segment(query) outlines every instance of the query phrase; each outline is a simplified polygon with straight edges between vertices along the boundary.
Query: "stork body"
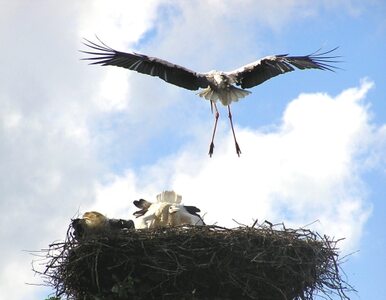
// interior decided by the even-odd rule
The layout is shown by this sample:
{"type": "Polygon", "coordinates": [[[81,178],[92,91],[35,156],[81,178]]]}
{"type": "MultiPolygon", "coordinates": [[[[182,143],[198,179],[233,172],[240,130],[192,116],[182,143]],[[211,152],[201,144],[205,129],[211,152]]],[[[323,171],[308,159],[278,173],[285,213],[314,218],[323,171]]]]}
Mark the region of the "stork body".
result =
{"type": "Polygon", "coordinates": [[[197,214],[201,210],[194,206],[186,206],[181,203],[181,196],[176,194],[174,191],[165,191],[158,195],[157,196],[157,201],[153,203],[143,199],[136,200],[133,202],[136,207],[141,208],[132,215],[138,217],[134,220],[136,229],[149,229],[169,226],[188,225],[204,225],[202,218],[197,214]]]}
{"type": "Polygon", "coordinates": [[[122,52],[114,50],[99,40],[100,44],[86,40],[85,45],[94,50],[92,51],[81,51],[94,56],[84,59],[91,60],[93,64],[118,66],[144,74],[158,77],[171,84],[190,90],[202,90],[198,92],[199,96],[210,101],[212,111],[215,117],[215,121],[208,155],[212,156],[214,148],[214,140],[219,114],[216,104],[218,100],[228,109],[228,115],[230,122],[235,144],[236,152],[240,157],[241,151],[236,139],[232,118],[230,105],[240,99],[245,97],[251,93],[245,89],[254,87],[275,76],[293,71],[297,68],[301,70],[308,69],[332,70],[336,67],[330,64],[338,61],[333,60],[338,56],[329,56],[329,54],[338,48],[323,52],[318,51],[308,55],[302,56],[289,56],[287,54],[268,56],[237,69],[229,72],[212,71],[204,73],[196,72],[183,67],[161,59],[133,52],[133,53],[122,52]],[[234,85],[241,86],[239,88],[234,85]]]}
{"type": "MultiPolygon", "coordinates": [[[[166,203],[152,203],[147,201],[143,199],[138,200],[141,201],[145,201],[149,208],[145,209],[141,207],[141,210],[134,213],[137,218],[134,221],[136,229],[144,229],[157,228],[164,227],[168,225],[169,215],[169,208],[170,204],[166,203]]],[[[136,201],[133,202],[136,204],[136,201]]]]}
{"type": "Polygon", "coordinates": [[[201,216],[197,213],[201,211],[196,207],[192,206],[187,206],[179,204],[173,204],[169,206],[169,216],[168,225],[172,226],[187,225],[193,225],[200,226],[205,225],[205,224],[201,217],[201,216]]]}
{"type": "Polygon", "coordinates": [[[233,102],[237,102],[241,98],[243,98],[250,94],[251,92],[232,86],[236,83],[233,78],[227,75],[226,73],[218,71],[211,71],[207,73],[207,78],[210,83],[206,88],[201,90],[198,95],[210,101],[215,104],[218,99],[224,106],[229,106],[233,102]]]}

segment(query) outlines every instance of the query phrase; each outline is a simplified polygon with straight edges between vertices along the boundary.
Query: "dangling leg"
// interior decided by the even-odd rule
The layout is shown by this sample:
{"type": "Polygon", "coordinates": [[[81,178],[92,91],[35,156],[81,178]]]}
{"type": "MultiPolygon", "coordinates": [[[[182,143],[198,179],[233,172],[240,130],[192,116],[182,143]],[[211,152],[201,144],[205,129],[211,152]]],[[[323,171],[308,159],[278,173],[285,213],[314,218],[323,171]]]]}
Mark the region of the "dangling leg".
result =
{"type": "Polygon", "coordinates": [[[210,157],[212,157],[214,146],[214,139],[216,131],[218,119],[219,117],[219,113],[215,102],[211,101],[211,109],[213,113],[213,106],[215,110],[214,115],[215,113],[215,121],[213,130],[212,137],[210,145],[209,153],[210,157]]]}
{"type": "Polygon", "coordinates": [[[235,133],[233,125],[232,116],[230,108],[230,105],[226,106],[228,107],[228,115],[230,122],[231,127],[234,139],[236,150],[237,155],[240,157],[241,152],[240,148],[236,139],[235,133]]]}

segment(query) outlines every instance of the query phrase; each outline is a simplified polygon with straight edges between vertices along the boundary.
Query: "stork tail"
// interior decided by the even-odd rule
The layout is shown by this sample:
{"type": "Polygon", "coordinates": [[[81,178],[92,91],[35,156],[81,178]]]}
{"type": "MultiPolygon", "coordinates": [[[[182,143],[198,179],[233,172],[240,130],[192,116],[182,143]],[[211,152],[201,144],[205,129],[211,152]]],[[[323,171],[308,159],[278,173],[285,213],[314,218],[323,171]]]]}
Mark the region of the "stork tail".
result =
{"type": "Polygon", "coordinates": [[[223,105],[226,106],[232,103],[232,102],[236,102],[240,99],[245,97],[251,93],[250,91],[244,90],[233,86],[229,86],[227,89],[213,90],[209,85],[208,87],[204,89],[197,93],[197,95],[208,100],[213,101],[220,100],[223,105]]]}
{"type": "Polygon", "coordinates": [[[157,202],[174,203],[178,204],[181,203],[182,197],[183,196],[179,195],[173,191],[163,191],[163,192],[159,194],[156,196],[157,202]]]}

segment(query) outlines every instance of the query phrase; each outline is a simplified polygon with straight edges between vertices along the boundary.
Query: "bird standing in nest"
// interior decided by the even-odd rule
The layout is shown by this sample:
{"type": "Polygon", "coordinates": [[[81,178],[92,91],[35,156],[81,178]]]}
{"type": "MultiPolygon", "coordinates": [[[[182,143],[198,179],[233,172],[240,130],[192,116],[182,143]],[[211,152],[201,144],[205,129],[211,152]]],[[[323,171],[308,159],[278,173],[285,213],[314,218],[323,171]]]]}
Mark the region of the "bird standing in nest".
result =
{"type": "Polygon", "coordinates": [[[333,71],[336,67],[330,64],[335,63],[338,56],[329,56],[337,48],[324,52],[317,51],[311,54],[303,56],[290,56],[287,54],[268,56],[229,72],[215,71],[200,73],[158,58],[145,55],[134,52],[130,53],[114,50],[98,39],[100,44],[92,42],[86,39],[85,45],[94,50],[90,51],[81,51],[94,56],[86,58],[84,60],[91,60],[93,64],[98,64],[104,66],[112,65],[125,68],[136,71],[140,73],[158,77],[171,84],[190,90],[199,90],[198,95],[210,101],[212,113],[214,111],[215,120],[208,154],[212,156],[214,148],[214,141],[219,114],[216,104],[218,100],[228,109],[228,115],[234,140],[237,155],[240,156],[241,150],[237,141],[233,124],[230,104],[252,93],[244,89],[254,87],[275,76],[293,71],[297,68],[301,70],[308,69],[316,69],[333,71]]]}

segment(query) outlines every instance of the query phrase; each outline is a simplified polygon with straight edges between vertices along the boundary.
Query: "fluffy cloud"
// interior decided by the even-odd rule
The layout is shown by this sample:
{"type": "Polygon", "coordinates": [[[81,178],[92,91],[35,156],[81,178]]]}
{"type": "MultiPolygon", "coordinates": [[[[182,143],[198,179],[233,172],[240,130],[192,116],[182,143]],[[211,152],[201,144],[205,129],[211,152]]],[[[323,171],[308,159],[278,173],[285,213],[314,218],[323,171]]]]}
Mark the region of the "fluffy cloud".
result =
{"type": "Polygon", "coordinates": [[[284,113],[281,124],[277,129],[270,132],[240,128],[236,129],[243,153],[239,159],[236,155],[230,133],[223,133],[218,136],[215,153],[212,160],[203,155],[204,145],[200,143],[190,146],[178,154],[161,160],[137,173],[130,171],[125,175],[113,178],[110,183],[98,187],[96,208],[126,218],[130,209],[129,201],[141,197],[149,197],[153,199],[158,192],[166,188],[174,189],[183,195],[183,202],[199,206],[206,215],[206,222],[230,226],[237,225],[232,219],[245,224],[251,224],[255,218],[261,221],[284,222],[290,226],[302,226],[317,221],[312,228],[331,236],[347,238],[344,245],[346,250],[356,248],[363,226],[372,209],[366,201],[366,188],[361,177],[363,172],[362,165],[368,152],[371,141],[376,133],[371,125],[365,99],[366,94],[373,84],[365,80],[357,87],[345,90],[335,97],[325,94],[302,94],[290,102],[284,113]],[[200,155],[196,149],[203,149],[200,155]]]}
{"type": "Polygon", "coordinates": [[[63,237],[70,218],[75,216],[77,211],[89,206],[95,198],[95,187],[105,170],[97,154],[98,136],[94,134],[93,121],[102,113],[112,109],[103,103],[103,85],[96,88],[95,82],[112,81],[102,75],[82,72],[89,66],[79,61],[80,36],[89,32],[92,27],[97,34],[101,24],[113,24],[109,27],[104,26],[100,33],[115,32],[126,42],[134,43],[151,27],[151,11],[156,9],[155,2],[148,1],[133,10],[122,10],[119,25],[111,21],[117,13],[109,3],[110,10],[106,13],[107,3],[89,1],[78,5],[74,2],[61,6],[48,1],[36,3],[25,1],[8,5],[0,13],[2,23],[5,19],[7,24],[0,28],[0,38],[6,47],[2,50],[3,62],[2,68],[7,71],[0,74],[1,85],[0,90],[0,188],[1,194],[0,209],[3,213],[0,223],[0,238],[2,242],[0,261],[0,294],[8,299],[32,299],[37,288],[24,283],[40,283],[41,279],[34,278],[31,268],[32,256],[21,250],[36,250],[46,248],[53,241],[63,237]],[[135,28],[129,36],[122,34],[122,29],[127,32],[129,26],[135,28]],[[94,91],[102,96],[94,97],[94,91]]]}

